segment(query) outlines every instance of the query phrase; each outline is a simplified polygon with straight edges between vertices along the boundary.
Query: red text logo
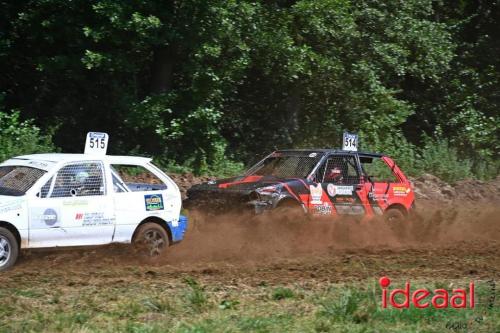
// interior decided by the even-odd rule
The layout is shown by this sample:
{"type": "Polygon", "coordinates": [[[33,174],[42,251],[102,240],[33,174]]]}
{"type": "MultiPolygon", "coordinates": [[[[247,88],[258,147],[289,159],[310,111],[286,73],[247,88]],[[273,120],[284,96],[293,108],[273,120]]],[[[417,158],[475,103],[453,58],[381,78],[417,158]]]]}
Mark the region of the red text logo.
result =
{"type": "Polygon", "coordinates": [[[454,289],[450,292],[444,289],[437,289],[433,291],[424,288],[418,289],[412,291],[410,282],[406,282],[404,289],[397,289],[389,290],[389,287],[392,281],[387,277],[383,277],[379,279],[379,283],[382,288],[382,308],[387,308],[388,304],[393,307],[401,309],[410,307],[410,304],[417,308],[425,308],[432,306],[435,308],[447,308],[451,306],[453,308],[475,308],[475,297],[474,282],[471,281],[468,288],[459,289],[459,288],[454,289]]]}

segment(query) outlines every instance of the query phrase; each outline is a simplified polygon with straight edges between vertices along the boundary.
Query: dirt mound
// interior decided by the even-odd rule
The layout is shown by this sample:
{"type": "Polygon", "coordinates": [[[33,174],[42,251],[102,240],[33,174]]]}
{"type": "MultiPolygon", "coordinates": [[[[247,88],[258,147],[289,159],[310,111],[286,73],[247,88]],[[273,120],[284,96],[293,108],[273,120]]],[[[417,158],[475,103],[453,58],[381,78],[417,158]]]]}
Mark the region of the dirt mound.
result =
{"type": "MultiPolygon", "coordinates": [[[[420,176],[412,179],[416,195],[417,200],[422,200],[427,203],[436,202],[442,202],[449,203],[453,201],[462,202],[478,201],[483,202],[494,202],[500,200],[500,176],[493,180],[489,181],[484,181],[472,179],[459,181],[452,185],[430,174],[424,174],[420,176]]],[[[186,174],[174,174],[172,173],[168,175],[178,184],[184,199],[186,192],[191,186],[213,179],[215,177],[201,176],[196,176],[190,173],[186,174]]]]}
{"type": "Polygon", "coordinates": [[[417,178],[412,179],[416,195],[417,200],[423,200],[445,202],[449,202],[453,201],[460,202],[496,202],[500,197],[500,176],[493,180],[489,181],[484,181],[472,179],[459,181],[452,185],[448,184],[437,177],[430,174],[425,174],[417,178]]]}
{"type": "Polygon", "coordinates": [[[169,173],[169,175],[172,179],[178,186],[181,192],[181,193],[183,200],[186,196],[186,193],[189,188],[194,185],[200,183],[208,181],[214,177],[202,176],[196,176],[191,173],[181,174],[169,173]]]}

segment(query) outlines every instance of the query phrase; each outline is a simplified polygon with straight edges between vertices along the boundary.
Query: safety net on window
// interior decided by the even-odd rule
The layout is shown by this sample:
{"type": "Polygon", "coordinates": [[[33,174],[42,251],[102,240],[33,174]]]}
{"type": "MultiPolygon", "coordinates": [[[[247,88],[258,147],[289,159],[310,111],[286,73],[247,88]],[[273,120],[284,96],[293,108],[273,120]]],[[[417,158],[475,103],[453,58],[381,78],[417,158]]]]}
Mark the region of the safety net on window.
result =
{"type": "Polygon", "coordinates": [[[304,178],[308,176],[316,165],[321,157],[317,154],[303,155],[292,155],[277,153],[279,154],[274,154],[268,157],[250,169],[247,175],[267,176],[271,176],[279,178],[304,178]]]}
{"type": "Polygon", "coordinates": [[[30,167],[20,166],[2,166],[0,169],[0,195],[4,195],[19,196],[24,195],[35,183],[41,177],[47,172],[40,169],[30,167]]]}
{"type": "Polygon", "coordinates": [[[345,184],[350,185],[359,184],[360,180],[359,173],[356,161],[355,156],[351,155],[333,155],[327,159],[326,163],[319,169],[319,177],[324,182],[328,183],[341,184],[345,184]]]}
{"type": "Polygon", "coordinates": [[[104,195],[105,191],[102,164],[95,162],[90,162],[86,163],[81,163],[71,164],[63,167],[58,171],[54,180],[52,179],[43,187],[41,193],[43,197],[72,197],[89,196],[104,195]]]}

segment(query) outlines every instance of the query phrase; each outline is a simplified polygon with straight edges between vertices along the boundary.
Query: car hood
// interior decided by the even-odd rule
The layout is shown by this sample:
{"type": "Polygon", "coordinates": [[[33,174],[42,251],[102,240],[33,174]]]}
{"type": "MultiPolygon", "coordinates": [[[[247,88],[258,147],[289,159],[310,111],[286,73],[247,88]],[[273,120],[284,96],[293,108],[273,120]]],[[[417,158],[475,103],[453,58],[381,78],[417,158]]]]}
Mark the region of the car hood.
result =
{"type": "Polygon", "coordinates": [[[188,191],[188,196],[190,192],[208,191],[227,192],[234,192],[249,193],[263,187],[295,181],[298,179],[285,179],[272,176],[239,176],[235,177],[206,182],[192,186],[188,191]]]}
{"type": "Polygon", "coordinates": [[[189,190],[198,191],[209,191],[246,192],[250,192],[255,190],[261,187],[270,186],[270,185],[282,183],[285,180],[274,177],[250,176],[238,176],[240,177],[235,177],[216,180],[203,183],[194,186],[189,190]]]}

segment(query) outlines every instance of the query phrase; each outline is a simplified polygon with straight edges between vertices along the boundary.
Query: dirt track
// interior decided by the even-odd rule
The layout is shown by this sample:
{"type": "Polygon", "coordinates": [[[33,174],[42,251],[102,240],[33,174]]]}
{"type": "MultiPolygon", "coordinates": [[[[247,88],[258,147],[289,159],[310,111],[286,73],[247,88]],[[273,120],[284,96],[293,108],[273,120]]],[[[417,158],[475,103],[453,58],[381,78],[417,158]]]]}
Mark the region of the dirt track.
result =
{"type": "Polygon", "coordinates": [[[428,206],[420,210],[421,218],[403,231],[389,229],[382,220],[363,223],[352,221],[311,221],[289,222],[264,220],[256,221],[238,221],[233,217],[227,216],[205,224],[193,218],[186,240],[171,248],[169,253],[158,262],[145,264],[131,255],[128,246],[117,246],[92,249],[37,251],[26,253],[14,269],[1,275],[0,281],[4,286],[37,283],[41,280],[54,278],[63,279],[69,285],[85,283],[99,285],[116,281],[146,283],[149,277],[174,283],[185,276],[192,276],[209,283],[232,285],[247,285],[322,282],[346,282],[375,278],[383,275],[407,277],[414,279],[496,279],[500,277],[500,210],[490,205],[454,208],[428,206]]]}

